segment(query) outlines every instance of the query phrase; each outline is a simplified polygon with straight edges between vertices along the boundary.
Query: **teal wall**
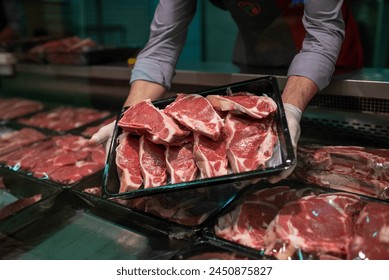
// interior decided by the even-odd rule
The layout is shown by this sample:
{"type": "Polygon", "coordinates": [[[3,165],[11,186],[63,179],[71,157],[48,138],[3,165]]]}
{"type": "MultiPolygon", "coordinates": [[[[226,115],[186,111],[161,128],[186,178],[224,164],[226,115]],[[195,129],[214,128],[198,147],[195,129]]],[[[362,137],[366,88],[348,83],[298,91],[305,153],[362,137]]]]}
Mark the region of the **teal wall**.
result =
{"type": "MultiPolygon", "coordinates": [[[[159,0],[23,0],[25,4],[30,3],[35,3],[43,6],[43,19],[49,32],[58,37],[72,33],[81,37],[89,37],[106,46],[119,47],[142,47],[147,41],[149,33],[149,27],[155,9],[158,4],[159,0]]],[[[207,62],[226,63],[231,61],[234,42],[237,33],[237,29],[229,13],[215,7],[206,0],[198,0],[197,13],[190,27],[187,41],[179,62],[184,64],[207,62]]],[[[365,53],[365,67],[389,67],[389,32],[389,0],[351,0],[350,3],[359,26],[365,53]]]]}

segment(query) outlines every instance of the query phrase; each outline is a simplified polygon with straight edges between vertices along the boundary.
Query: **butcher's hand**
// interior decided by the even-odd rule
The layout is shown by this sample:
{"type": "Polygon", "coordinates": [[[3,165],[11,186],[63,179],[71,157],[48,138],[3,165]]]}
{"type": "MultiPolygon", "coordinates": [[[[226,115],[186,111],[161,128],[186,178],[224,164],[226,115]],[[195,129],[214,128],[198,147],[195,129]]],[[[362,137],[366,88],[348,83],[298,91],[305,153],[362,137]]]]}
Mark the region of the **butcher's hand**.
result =
{"type": "Polygon", "coordinates": [[[269,183],[276,183],[286,178],[292,174],[297,162],[297,144],[300,137],[300,122],[302,113],[300,109],[295,106],[288,103],[284,104],[285,113],[288,125],[294,152],[296,160],[294,165],[278,174],[268,178],[269,183]]]}
{"type": "Polygon", "coordinates": [[[89,144],[94,145],[100,144],[104,144],[105,146],[106,151],[106,155],[108,155],[110,145],[111,145],[112,138],[114,130],[115,124],[115,120],[99,129],[99,131],[94,134],[89,140],[89,144]]]}

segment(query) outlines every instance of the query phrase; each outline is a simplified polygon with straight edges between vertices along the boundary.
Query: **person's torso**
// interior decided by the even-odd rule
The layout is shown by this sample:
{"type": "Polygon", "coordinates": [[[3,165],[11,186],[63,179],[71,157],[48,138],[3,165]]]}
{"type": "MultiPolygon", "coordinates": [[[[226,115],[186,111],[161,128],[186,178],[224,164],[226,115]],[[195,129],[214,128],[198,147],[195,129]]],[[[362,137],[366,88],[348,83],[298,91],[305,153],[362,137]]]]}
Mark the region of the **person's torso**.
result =
{"type": "MultiPolygon", "coordinates": [[[[300,51],[306,32],[303,25],[302,20],[304,12],[304,0],[209,0],[214,4],[219,7],[229,11],[231,15],[238,27],[239,31],[238,37],[236,41],[233,59],[235,63],[246,65],[268,67],[276,67],[289,65],[296,53],[300,51]]],[[[338,60],[338,65],[346,66],[352,64],[358,64],[360,67],[362,56],[361,57],[362,49],[357,46],[359,42],[358,30],[349,10],[343,9],[347,32],[346,39],[338,60]]]]}

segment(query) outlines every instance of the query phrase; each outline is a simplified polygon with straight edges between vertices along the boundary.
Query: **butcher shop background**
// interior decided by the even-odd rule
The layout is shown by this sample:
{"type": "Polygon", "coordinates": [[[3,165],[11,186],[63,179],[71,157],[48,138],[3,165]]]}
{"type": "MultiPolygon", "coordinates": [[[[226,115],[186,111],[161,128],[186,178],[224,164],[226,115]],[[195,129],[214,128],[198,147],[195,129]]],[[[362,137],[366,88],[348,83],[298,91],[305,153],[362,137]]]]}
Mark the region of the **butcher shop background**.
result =
{"type": "MultiPolygon", "coordinates": [[[[22,0],[25,11],[26,28],[24,36],[30,37],[38,30],[44,28],[52,37],[62,37],[68,35],[76,35],[82,38],[89,37],[101,44],[108,46],[121,47],[142,47],[148,39],[149,25],[158,2],[157,0],[112,0],[22,0]]],[[[229,14],[215,7],[206,0],[199,0],[198,4],[197,13],[191,25],[187,42],[179,63],[178,68],[193,67],[193,63],[210,62],[217,64],[230,63],[235,36],[237,29],[229,14]],[[228,30],[228,32],[219,32],[219,30],[228,30]],[[219,48],[222,44],[223,48],[219,48]]],[[[385,20],[389,14],[389,0],[351,0],[350,2],[361,33],[365,57],[365,67],[389,67],[388,44],[389,21],[385,20]]]]}

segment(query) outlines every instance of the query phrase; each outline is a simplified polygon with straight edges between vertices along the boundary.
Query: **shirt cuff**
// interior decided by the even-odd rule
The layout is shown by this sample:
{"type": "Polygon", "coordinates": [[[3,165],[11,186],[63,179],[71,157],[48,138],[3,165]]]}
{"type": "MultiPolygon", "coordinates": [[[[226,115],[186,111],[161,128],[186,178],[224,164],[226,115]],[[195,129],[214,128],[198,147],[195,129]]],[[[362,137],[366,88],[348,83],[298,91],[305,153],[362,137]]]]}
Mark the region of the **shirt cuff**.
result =
{"type": "Polygon", "coordinates": [[[333,73],[335,69],[335,64],[329,59],[325,56],[318,53],[310,52],[301,52],[295,56],[289,68],[288,72],[288,76],[303,76],[310,79],[318,86],[319,90],[323,89],[330,83],[333,73]]]}
{"type": "Polygon", "coordinates": [[[160,84],[161,85],[168,89],[171,89],[172,80],[174,76],[174,67],[166,63],[165,64],[157,63],[154,61],[146,59],[137,60],[137,61],[132,71],[130,82],[131,83],[136,80],[144,80],[160,84]]]}

